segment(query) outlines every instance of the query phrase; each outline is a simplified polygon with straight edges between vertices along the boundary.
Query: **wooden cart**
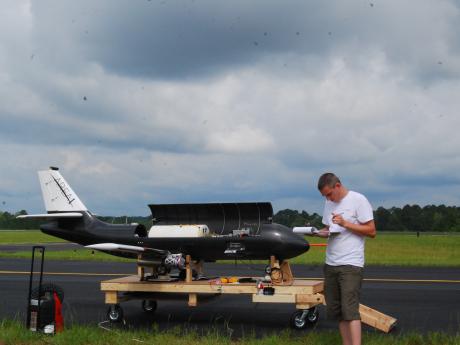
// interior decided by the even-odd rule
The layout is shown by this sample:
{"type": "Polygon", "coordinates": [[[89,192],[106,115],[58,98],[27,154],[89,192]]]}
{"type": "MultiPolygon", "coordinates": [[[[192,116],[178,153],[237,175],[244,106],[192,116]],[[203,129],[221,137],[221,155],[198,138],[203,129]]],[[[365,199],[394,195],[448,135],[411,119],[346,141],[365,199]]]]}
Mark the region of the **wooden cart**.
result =
{"type": "MultiPolygon", "coordinates": [[[[113,323],[123,320],[123,311],[119,303],[132,299],[143,299],[142,308],[148,312],[153,312],[156,308],[156,300],[167,299],[185,299],[190,307],[195,307],[200,302],[226,294],[244,294],[251,295],[253,303],[284,303],[295,304],[296,310],[291,318],[291,326],[297,329],[305,328],[317,322],[319,317],[317,306],[325,303],[323,292],[323,281],[318,280],[294,279],[287,262],[279,266],[273,257],[270,266],[279,269],[281,279],[276,279],[270,283],[263,283],[261,278],[244,278],[238,277],[238,283],[223,283],[218,280],[192,280],[191,265],[191,260],[187,257],[186,279],[182,281],[163,281],[159,280],[151,281],[145,279],[144,270],[140,268],[137,275],[128,276],[104,281],[101,282],[101,289],[105,294],[105,303],[110,305],[108,316],[113,323]]],[[[360,305],[360,311],[362,322],[384,332],[389,332],[395,325],[397,320],[364,305],[360,305]]]]}

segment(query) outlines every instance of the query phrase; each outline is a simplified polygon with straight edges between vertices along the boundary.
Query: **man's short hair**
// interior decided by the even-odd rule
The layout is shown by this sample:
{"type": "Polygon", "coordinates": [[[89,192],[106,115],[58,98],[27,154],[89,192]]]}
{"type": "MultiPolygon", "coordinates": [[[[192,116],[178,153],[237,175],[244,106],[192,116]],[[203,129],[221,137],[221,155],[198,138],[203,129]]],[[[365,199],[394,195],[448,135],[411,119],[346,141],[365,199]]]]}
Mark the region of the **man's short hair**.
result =
{"type": "Polygon", "coordinates": [[[318,183],[318,190],[322,191],[321,190],[326,186],[333,187],[338,183],[341,183],[340,179],[334,174],[332,173],[325,173],[319,178],[318,183]]]}

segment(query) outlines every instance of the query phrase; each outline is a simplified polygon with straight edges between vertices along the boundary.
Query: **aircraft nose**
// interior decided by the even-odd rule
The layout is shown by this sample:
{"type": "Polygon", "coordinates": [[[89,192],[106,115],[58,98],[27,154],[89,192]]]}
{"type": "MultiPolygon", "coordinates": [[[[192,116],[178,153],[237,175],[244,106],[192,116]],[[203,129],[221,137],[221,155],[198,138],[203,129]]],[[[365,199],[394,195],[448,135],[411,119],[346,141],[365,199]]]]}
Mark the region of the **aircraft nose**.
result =
{"type": "Polygon", "coordinates": [[[302,237],[296,234],[290,234],[289,238],[288,238],[284,244],[284,249],[287,254],[288,252],[290,257],[294,257],[300,255],[309,250],[309,245],[307,241],[302,237]]]}

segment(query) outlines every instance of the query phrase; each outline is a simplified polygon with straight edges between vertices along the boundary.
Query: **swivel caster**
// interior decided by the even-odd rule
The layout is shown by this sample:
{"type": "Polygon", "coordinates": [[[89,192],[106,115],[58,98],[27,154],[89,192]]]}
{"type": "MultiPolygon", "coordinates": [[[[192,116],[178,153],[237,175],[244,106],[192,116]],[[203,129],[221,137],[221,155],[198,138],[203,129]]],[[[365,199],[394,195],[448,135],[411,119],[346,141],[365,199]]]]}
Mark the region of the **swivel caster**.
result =
{"type": "Polygon", "coordinates": [[[300,330],[312,326],[318,322],[319,316],[319,312],[316,307],[312,307],[314,308],[303,310],[296,310],[291,317],[290,323],[293,328],[296,329],[300,330]]]}
{"type": "Polygon", "coordinates": [[[122,321],[123,319],[123,310],[119,304],[115,304],[110,306],[107,312],[107,315],[110,322],[114,323],[118,323],[122,321]]]}
{"type": "Polygon", "coordinates": [[[142,307],[143,311],[149,313],[153,313],[156,311],[157,307],[157,301],[153,300],[143,300],[142,303],[142,307]]]}

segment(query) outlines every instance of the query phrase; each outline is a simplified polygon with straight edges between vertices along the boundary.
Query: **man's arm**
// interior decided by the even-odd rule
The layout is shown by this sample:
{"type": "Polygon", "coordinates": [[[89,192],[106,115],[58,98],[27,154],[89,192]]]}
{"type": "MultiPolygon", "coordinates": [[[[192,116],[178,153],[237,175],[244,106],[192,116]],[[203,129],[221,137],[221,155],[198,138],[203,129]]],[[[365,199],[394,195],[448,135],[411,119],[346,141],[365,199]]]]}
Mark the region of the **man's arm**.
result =
{"type": "Polygon", "coordinates": [[[365,236],[373,238],[376,236],[376,229],[374,220],[371,220],[367,222],[363,223],[354,224],[349,222],[344,219],[343,219],[342,215],[338,214],[333,216],[332,221],[335,224],[337,224],[341,226],[358,235],[365,236]]]}
{"type": "Polygon", "coordinates": [[[329,229],[329,227],[327,226],[319,230],[318,231],[318,232],[313,235],[315,236],[324,238],[328,238],[330,234],[329,229]]]}

